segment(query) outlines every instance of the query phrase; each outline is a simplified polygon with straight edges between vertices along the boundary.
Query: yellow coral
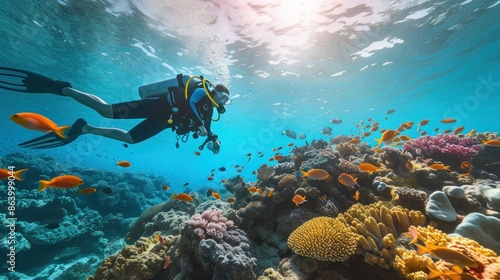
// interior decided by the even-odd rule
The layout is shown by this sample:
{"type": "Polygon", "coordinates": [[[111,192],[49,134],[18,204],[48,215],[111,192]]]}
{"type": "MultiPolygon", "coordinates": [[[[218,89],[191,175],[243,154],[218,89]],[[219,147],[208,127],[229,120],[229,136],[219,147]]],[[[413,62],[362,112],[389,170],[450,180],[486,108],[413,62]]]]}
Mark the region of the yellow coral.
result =
{"type": "Polygon", "coordinates": [[[398,255],[396,248],[396,238],[403,232],[407,232],[410,225],[420,226],[425,224],[425,217],[421,212],[407,209],[397,206],[393,206],[389,203],[378,202],[370,205],[355,204],[343,214],[339,215],[338,219],[350,227],[352,231],[361,235],[358,239],[359,245],[358,252],[361,252],[365,257],[365,262],[377,265],[386,269],[390,268],[389,264],[393,261],[394,257],[398,255]]]}
{"type": "Polygon", "coordinates": [[[307,257],[313,258],[318,260],[335,262],[340,261],[344,261],[351,257],[356,252],[358,235],[354,233],[343,223],[335,218],[325,217],[318,217],[310,220],[300,226],[290,234],[288,241],[288,245],[296,254],[307,257]]]}

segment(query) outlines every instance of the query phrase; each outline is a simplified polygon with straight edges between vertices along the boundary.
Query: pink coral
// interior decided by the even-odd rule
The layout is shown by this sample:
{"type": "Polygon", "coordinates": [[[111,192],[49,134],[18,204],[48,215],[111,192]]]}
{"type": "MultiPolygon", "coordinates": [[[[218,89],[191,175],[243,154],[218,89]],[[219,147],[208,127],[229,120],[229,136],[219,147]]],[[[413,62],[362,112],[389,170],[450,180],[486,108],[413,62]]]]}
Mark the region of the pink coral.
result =
{"type": "Polygon", "coordinates": [[[227,234],[227,230],[230,229],[236,228],[233,222],[222,215],[224,211],[216,209],[210,209],[205,211],[201,214],[197,214],[193,215],[187,223],[192,229],[193,227],[193,232],[201,238],[210,238],[218,240],[222,239],[227,234]]]}
{"type": "Polygon", "coordinates": [[[471,160],[471,158],[477,155],[483,148],[479,144],[479,142],[476,138],[466,137],[459,138],[458,136],[450,134],[440,134],[435,136],[423,136],[406,143],[403,147],[403,151],[409,152],[414,156],[419,156],[425,158],[430,158],[447,163],[456,163],[465,160],[471,160]]]}

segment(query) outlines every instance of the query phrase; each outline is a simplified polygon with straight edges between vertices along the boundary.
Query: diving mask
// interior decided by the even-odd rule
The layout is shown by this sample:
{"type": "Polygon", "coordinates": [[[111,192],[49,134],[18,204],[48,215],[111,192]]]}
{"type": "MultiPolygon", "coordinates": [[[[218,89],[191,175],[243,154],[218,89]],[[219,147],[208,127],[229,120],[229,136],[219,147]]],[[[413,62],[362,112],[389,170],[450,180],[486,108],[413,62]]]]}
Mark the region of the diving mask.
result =
{"type": "Polygon", "coordinates": [[[230,98],[229,99],[229,95],[227,92],[219,91],[216,89],[214,89],[215,93],[213,97],[214,100],[219,106],[224,105],[228,105],[232,102],[230,98]]]}

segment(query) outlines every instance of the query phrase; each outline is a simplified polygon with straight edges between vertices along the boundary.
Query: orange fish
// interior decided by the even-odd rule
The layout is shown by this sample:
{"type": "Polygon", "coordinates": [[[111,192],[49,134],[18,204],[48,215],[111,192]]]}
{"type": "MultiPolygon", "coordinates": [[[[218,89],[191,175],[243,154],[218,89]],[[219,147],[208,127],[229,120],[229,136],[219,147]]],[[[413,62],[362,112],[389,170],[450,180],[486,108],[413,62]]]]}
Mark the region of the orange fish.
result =
{"type": "Polygon", "coordinates": [[[47,188],[58,188],[65,189],[77,187],[83,184],[84,182],[82,179],[76,176],[70,175],[62,175],[64,176],[60,176],[53,178],[49,181],[43,180],[39,180],[39,185],[38,192],[40,192],[47,188]]]}
{"type": "Polygon", "coordinates": [[[252,193],[258,192],[259,188],[255,187],[249,187],[248,190],[252,193]]]}
{"type": "Polygon", "coordinates": [[[269,197],[271,197],[273,195],[274,191],[274,190],[275,189],[271,188],[267,195],[269,197]]]}
{"type": "Polygon", "coordinates": [[[261,189],[257,189],[257,192],[262,196],[266,195],[265,194],[261,189]]]}
{"type": "Polygon", "coordinates": [[[464,130],[464,126],[459,126],[461,127],[457,127],[452,133],[452,134],[456,135],[460,133],[464,130]]]}
{"type": "Polygon", "coordinates": [[[411,138],[405,135],[401,135],[403,136],[400,136],[400,140],[405,141],[411,141],[411,138]]]}
{"type": "Polygon", "coordinates": [[[460,167],[462,170],[466,170],[466,172],[462,174],[465,175],[467,176],[470,175],[470,171],[472,170],[472,164],[470,162],[466,161],[465,161],[461,163],[460,167]]]}
{"type": "Polygon", "coordinates": [[[233,203],[237,200],[233,197],[231,197],[227,199],[226,202],[231,203],[233,203]]]}
{"type": "Polygon", "coordinates": [[[427,119],[425,119],[421,121],[418,125],[419,126],[423,126],[429,123],[429,120],[427,119]]]}
{"type": "Polygon", "coordinates": [[[122,167],[130,167],[131,165],[131,163],[130,162],[125,160],[126,161],[117,161],[117,165],[121,166],[122,167]]]}
{"type": "Polygon", "coordinates": [[[303,196],[302,196],[298,194],[296,195],[292,198],[292,201],[297,205],[295,206],[300,206],[298,205],[308,201],[305,198],[307,197],[303,196]]]}
{"type": "MultiPolygon", "coordinates": [[[[20,169],[22,170],[15,171],[12,175],[15,179],[21,181],[25,179],[25,172],[29,169],[20,169]]],[[[4,180],[9,178],[11,175],[11,170],[5,169],[0,169],[0,180],[4,180]]]]}
{"type": "Polygon", "coordinates": [[[213,193],[211,195],[218,200],[220,200],[221,197],[219,193],[215,192],[211,192],[213,193]]]}
{"type": "Polygon", "coordinates": [[[314,180],[327,180],[327,181],[332,179],[328,172],[322,169],[312,169],[306,172],[302,170],[301,169],[302,177],[303,179],[314,180]]]}
{"type": "Polygon", "coordinates": [[[377,146],[381,146],[379,145],[383,142],[386,142],[394,138],[399,132],[398,132],[395,130],[386,130],[382,135],[380,139],[375,139],[377,142],[377,146]]]}
{"type": "Polygon", "coordinates": [[[466,135],[466,136],[471,137],[475,135],[476,131],[475,129],[471,129],[471,131],[467,134],[466,135]]]}
{"type": "Polygon", "coordinates": [[[165,185],[162,187],[163,190],[168,191],[169,190],[169,186],[165,185]]]}
{"type": "Polygon", "coordinates": [[[360,165],[359,163],[358,169],[359,167],[362,171],[372,173],[378,171],[379,168],[376,166],[372,164],[368,163],[361,163],[360,165]]]}
{"type": "Polygon", "coordinates": [[[425,131],[423,131],[419,134],[422,136],[426,135],[428,133],[425,131]]]}
{"type": "Polygon", "coordinates": [[[352,197],[357,201],[358,201],[360,196],[360,193],[358,189],[355,193],[356,194],[352,197]]]}
{"type": "Polygon", "coordinates": [[[77,193],[80,194],[90,194],[96,192],[96,189],[94,188],[86,188],[81,190],[80,191],[79,189],[77,193]]]}
{"type": "Polygon", "coordinates": [[[215,179],[211,176],[210,176],[206,179],[210,181],[214,180],[215,179]]]}
{"type": "Polygon", "coordinates": [[[489,146],[500,146],[500,140],[496,139],[493,140],[483,141],[483,144],[489,146]]]}
{"type": "Polygon", "coordinates": [[[453,132],[449,129],[445,130],[441,133],[445,134],[449,134],[447,133],[453,132]]]}
{"type": "Polygon", "coordinates": [[[376,131],[380,128],[377,126],[372,126],[370,130],[372,132],[376,131]]]}
{"type": "Polygon", "coordinates": [[[361,142],[362,141],[358,138],[357,138],[350,140],[349,143],[352,144],[356,144],[361,142]]]}
{"type": "Polygon", "coordinates": [[[369,132],[364,132],[362,135],[362,137],[367,137],[371,135],[371,132],[367,131],[369,132]]]}
{"type": "Polygon", "coordinates": [[[446,119],[442,119],[441,122],[442,123],[452,123],[456,122],[456,119],[452,118],[444,118],[446,119]]]}
{"type": "Polygon", "coordinates": [[[286,144],[288,145],[286,146],[290,147],[294,145],[293,143],[286,144]]]}
{"type": "Polygon", "coordinates": [[[197,156],[200,156],[202,154],[198,151],[196,151],[193,153],[197,156]]]}
{"type": "Polygon", "coordinates": [[[193,201],[193,199],[190,195],[185,193],[177,194],[174,193],[172,197],[170,198],[172,199],[179,200],[185,202],[189,202],[193,201]]]}
{"type": "Polygon", "coordinates": [[[355,178],[350,175],[346,173],[341,173],[339,177],[338,176],[338,181],[342,184],[348,187],[359,186],[357,182],[357,178],[355,178]]]}
{"type": "Polygon", "coordinates": [[[55,123],[49,119],[39,114],[26,112],[27,113],[20,113],[12,115],[10,119],[16,123],[28,129],[35,130],[43,132],[51,132],[51,131],[55,133],[59,136],[63,138],[67,138],[66,132],[70,126],[59,126],[55,123]]]}
{"type": "Polygon", "coordinates": [[[447,166],[446,166],[442,164],[435,163],[435,164],[430,165],[429,168],[437,170],[449,170],[447,171],[451,170],[449,168],[451,167],[447,166]]]}
{"type": "Polygon", "coordinates": [[[223,179],[222,178],[221,183],[226,183],[226,181],[227,180],[223,179]]]}
{"type": "Polygon", "coordinates": [[[442,246],[438,246],[430,244],[425,246],[425,247],[415,243],[418,249],[417,254],[431,253],[444,261],[456,265],[460,267],[478,267],[478,264],[472,259],[456,250],[452,249],[442,246]]]}

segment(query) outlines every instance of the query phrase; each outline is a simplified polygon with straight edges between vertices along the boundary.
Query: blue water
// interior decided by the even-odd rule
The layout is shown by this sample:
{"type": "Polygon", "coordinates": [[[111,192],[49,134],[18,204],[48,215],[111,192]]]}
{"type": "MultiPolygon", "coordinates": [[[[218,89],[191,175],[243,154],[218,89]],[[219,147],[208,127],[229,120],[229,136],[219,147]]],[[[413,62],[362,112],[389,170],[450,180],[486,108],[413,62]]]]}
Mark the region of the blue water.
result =
{"type": "MultiPolygon", "coordinates": [[[[473,128],[479,132],[498,131],[498,112],[500,108],[500,21],[500,1],[369,1],[328,1],[177,1],[93,1],[49,0],[45,1],[5,1],[0,7],[0,66],[24,69],[69,82],[77,89],[96,94],[109,103],[139,99],[137,88],[142,85],[174,77],[178,73],[203,75],[214,82],[223,82],[230,88],[233,102],[212,128],[223,144],[217,156],[204,149],[199,157],[194,155],[202,141],[191,139],[176,149],[174,135],[169,129],[151,139],[125,148],[117,141],[86,135],[64,147],[42,151],[21,149],[16,144],[40,136],[40,132],[27,130],[9,120],[10,115],[20,112],[34,112],[47,116],[59,124],[70,124],[82,116],[91,124],[129,129],[136,124],[138,120],[109,120],[69,98],[46,94],[27,94],[1,90],[0,156],[18,151],[32,155],[51,155],[62,161],[79,167],[117,171],[116,160],[129,160],[134,165],[126,171],[151,173],[164,177],[174,191],[181,192],[186,181],[194,189],[205,187],[221,188],[220,180],[240,175],[249,181],[256,180],[252,172],[274,155],[271,149],[291,143],[302,145],[315,139],[330,139],[319,132],[326,126],[333,128],[333,135],[356,135],[356,124],[372,117],[383,128],[395,128],[404,122],[429,119],[428,131],[432,136],[434,128],[449,129],[464,125],[466,133],[473,128]],[[287,128],[308,135],[305,140],[291,139],[281,134],[287,128]],[[207,181],[212,169],[227,166],[228,172],[215,172],[215,180],[207,181]],[[444,118],[456,118],[457,123],[444,125],[438,121],[444,118]],[[329,124],[331,118],[342,118],[342,125],[329,124]],[[240,174],[232,165],[245,165],[240,174]],[[258,151],[265,153],[262,158],[255,157],[258,151]],[[394,114],[386,115],[388,109],[396,110],[394,114]],[[254,154],[249,162],[246,153],[254,154]]],[[[363,139],[373,145],[379,134],[363,139]]],[[[417,138],[418,132],[414,129],[407,135],[417,138]]]]}

